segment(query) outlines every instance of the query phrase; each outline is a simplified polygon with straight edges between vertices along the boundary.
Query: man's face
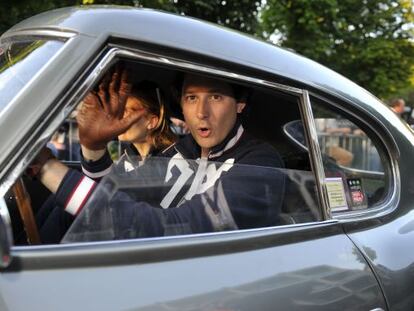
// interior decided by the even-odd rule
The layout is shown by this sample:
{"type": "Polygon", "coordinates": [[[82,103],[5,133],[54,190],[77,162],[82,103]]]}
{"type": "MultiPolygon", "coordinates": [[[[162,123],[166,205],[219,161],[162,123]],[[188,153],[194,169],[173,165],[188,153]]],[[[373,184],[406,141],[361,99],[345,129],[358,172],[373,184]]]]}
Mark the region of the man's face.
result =
{"type": "Polygon", "coordinates": [[[234,97],[233,91],[230,85],[224,82],[208,78],[195,75],[187,75],[184,80],[182,92],[181,103],[184,117],[187,125],[192,135],[202,150],[201,156],[206,157],[211,148],[219,144],[223,141],[235,124],[237,113],[241,112],[246,104],[242,103],[237,103],[234,97]]]}
{"type": "Polygon", "coordinates": [[[401,100],[400,99],[399,104],[397,107],[397,113],[399,114],[403,114],[405,109],[405,101],[401,100]]]}

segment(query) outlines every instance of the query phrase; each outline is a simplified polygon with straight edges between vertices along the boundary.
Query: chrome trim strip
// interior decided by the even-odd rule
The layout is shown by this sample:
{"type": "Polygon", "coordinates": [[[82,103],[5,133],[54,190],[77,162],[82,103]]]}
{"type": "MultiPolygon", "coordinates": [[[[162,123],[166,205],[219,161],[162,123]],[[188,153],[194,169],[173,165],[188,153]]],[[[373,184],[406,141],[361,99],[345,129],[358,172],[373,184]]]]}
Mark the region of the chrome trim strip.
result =
{"type": "Polygon", "coordinates": [[[2,217],[4,221],[7,225],[11,226],[11,219],[7,206],[4,196],[0,197],[0,217],[2,217]]]}
{"type": "Polygon", "coordinates": [[[108,51],[103,57],[102,59],[91,73],[80,86],[76,92],[67,100],[68,103],[65,108],[65,118],[62,119],[62,122],[72,111],[79,102],[81,98],[83,98],[92,87],[94,83],[100,79],[103,75],[107,68],[111,66],[118,55],[118,49],[114,48],[108,51]]]}
{"type": "Polygon", "coordinates": [[[23,30],[7,33],[0,39],[2,40],[6,39],[9,40],[15,37],[29,36],[30,37],[47,37],[56,38],[69,39],[77,35],[77,33],[72,31],[62,30],[40,29],[35,29],[31,30],[29,29],[25,29],[27,30],[23,30]]]}
{"type": "Polygon", "coordinates": [[[192,63],[177,59],[172,58],[168,58],[147,52],[141,51],[121,50],[115,47],[117,56],[130,57],[130,58],[139,59],[165,65],[178,67],[179,68],[194,71],[201,73],[210,74],[238,80],[256,84],[266,86],[272,87],[285,92],[289,94],[296,95],[302,95],[302,90],[298,88],[292,87],[277,83],[251,77],[222,70],[204,66],[196,65],[192,63]]]}
{"type": "MultiPolygon", "coordinates": [[[[330,230],[331,226],[336,231],[343,231],[338,226],[338,220],[330,220],[322,222],[313,222],[280,226],[229,231],[202,233],[187,235],[183,235],[156,237],[136,239],[112,240],[84,242],[76,242],[64,244],[58,244],[32,245],[29,247],[21,245],[12,247],[13,255],[22,259],[26,258],[30,259],[42,257],[51,255],[47,251],[60,251],[71,250],[77,252],[77,255],[93,255],[97,253],[104,254],[113,251],[114,241],[117,247],[128,249],[132,252],[139,252],[154,249],[164,249],[174,247],[179,243],[180,247],[193,246],[198,246],[235,241],[242,241],[248,239],[265,238],[269,236],[281,236],[302,231],[313,230],[320,232],[323,230],[330,230]],[[220,237],[220,241],[212,241],[206,239],[220,237]],[[95,249],[91,253],[91,247],[95,249]]],[[[120,250],[115,250],[118,255],[120,250]]],[[[275,240],[270,243],[274,244],[275,240]]],[[[282,243],[282,240],[278,240],[282,243]]]]}
{"type": "Polygon", "coordinates": [[[322,157],[321,150],[319,146],[318,138],[315,124],[310,100],[308,91],[303,90],[303,94],[300,99],[301,102],[300,109],[304,123],[304,128],[305,134],[309,147],[310,156],[312,170],[313,170],[317,177],[316,179],[316,183],[318,191],[318,195],[319,201],[322,207],[322,216],[324,220],[331,218],[331,212],[330,212],[328,196],[325,181],[325,177],[322,157]]]}
{"type": "Polygon", "coordinates": [[[10,251],[11,247],[13,243],[13,237],[10,214],[9,213],[6,202],[4,197],[0,197],[0,242],[1,257],[0,260],[0,267],[4,268],[8,266],[12,259],[10,251]]]}
{"type": "Polygon", "coordinates": [[[338,165],[344,172],[348,172],[350,174],[359,174],[359,176],[368,176],[382,177],[386,174],[385,173],[380,171],[371,171],[360,169],[346,167],[338,164],[338,165]]]}

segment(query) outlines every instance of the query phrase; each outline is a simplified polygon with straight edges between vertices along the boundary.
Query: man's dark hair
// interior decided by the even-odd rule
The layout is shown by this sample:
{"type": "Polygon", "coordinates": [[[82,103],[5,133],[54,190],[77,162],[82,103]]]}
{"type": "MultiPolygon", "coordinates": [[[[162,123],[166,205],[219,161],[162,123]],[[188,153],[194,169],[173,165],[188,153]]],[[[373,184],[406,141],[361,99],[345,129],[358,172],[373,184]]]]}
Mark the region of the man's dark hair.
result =
{"type": "MultiPolygon", "coordinates": [[[[209,78],[219,80],[223,82],[228,84],[231,88],[233,92],[233,95],[237,102],[243,102],[247,104],[248,98],[250,94],[250,89],[244,86],[237,84],[232,83],[227,81],[228,80],[220,79],[215,77],[211,77],[207,76],[209,78]]],[[[178,103],[180,102],[183,84],[185,79],[185,76],[190,73],[184,72],[179,72],[174,80],[173,84],[173,88],[172,92],[178,103]]],[[[198,75],[200,74],[194,73],[194,75],[198,75]]],[[[204,75],[199,75],[202,76],[204,75]]]]}

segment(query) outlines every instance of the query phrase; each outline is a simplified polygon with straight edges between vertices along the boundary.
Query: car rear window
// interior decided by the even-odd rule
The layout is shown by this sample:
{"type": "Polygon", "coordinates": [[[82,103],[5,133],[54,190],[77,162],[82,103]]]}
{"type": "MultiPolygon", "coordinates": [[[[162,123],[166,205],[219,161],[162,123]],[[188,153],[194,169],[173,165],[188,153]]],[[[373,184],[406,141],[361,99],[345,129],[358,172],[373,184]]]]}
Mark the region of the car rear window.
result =
{"type": "Polygon", "coordinates": [[[313,101],[313,110],[320,148],[322,155],[331,212],[344,212],[365,209],[377,206],[383,203],[389,191],[388,184],[390,178],[387,163],[387,157],[374,135],[365,127],[361,127],[342,113],[330,109],[325,105],[313,101]]]}

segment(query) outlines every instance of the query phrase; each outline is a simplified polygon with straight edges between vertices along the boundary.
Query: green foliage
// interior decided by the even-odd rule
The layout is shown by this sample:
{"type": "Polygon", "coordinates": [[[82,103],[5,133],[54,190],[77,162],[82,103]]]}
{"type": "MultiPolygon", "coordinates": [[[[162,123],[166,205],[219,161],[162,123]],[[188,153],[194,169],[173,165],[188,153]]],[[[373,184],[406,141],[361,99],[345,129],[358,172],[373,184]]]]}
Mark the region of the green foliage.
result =
{"type": "Polygon", "coordinates": [[[278,37],[281,45],[295,50],[299,53],[317,61],[343,74],[380,97],[388,97],[409,85],[414,66],[414,46],[409,40],[412,36],[411,30],[405,28],[407,24],[412,21],[412,4],[408,1],[380,0],[285,0],[269,0],[261,13],[262,25],[262,30],[266,38],[278,37]]]}
{"type": "Polygon", "coordinates": [[[22,20],[32,16],[39,13],[56,8],[78,4],[80,4],[81,0],[44,0],[40,1],[26,0],[19,0],[15,1],[8,1],[0,2],[1,6],[0,15],[0,34],[4,32],[8,29],[22,20]]]}
{"type": "Polygon", "coordinates": [[[26,18],[47,10],[67,6],[77,5],[106,4],[125,5],[137,7],[142,7],[158,9],[170,12],[198,18],[222,25],[251,34],[255,33],[258,23],[257,16],[260,5],[260,1],[243,0],[236,1],[226,0],[207,0],[203,1],[199,0],[190,1],[184,0],[44,0],[40,1],[30,0],[21,0],[12,2],[8,1],[2,5],[2,9],[0,12],[0,34],[5,31],[18,22],[26,18]]]}
{"type": "Polygon", "coordinates": [[[203,19],[209,21],[248,33],[254,34],[257,27],[258,20],[257,19],[257,14],[260,3],[259,1],[243,0],[236,1],[226,0],[193,1],[178,0],[175,3],[175,8],[178,13],[203,19]]]}
{"type": "Polygon", "coordinates": [[[0,34],[21,20],[41,12],[55,8],[72,5],[113,4],[160,9],[165,11],[199,18],[268,39],[277,38],[280,45],[290,48],[343,74],[380,97],[387,98],[396,94],[402,89],[406,90],[413,85],[414,50],[411,30],[403,27],[413,21],[413,4],[410,0],[267,0],[261,9],[262,1],[256,0],[196,0],[192,1],[182,0],[45,0],[39,1],[29,0],[9,1],[2,3],[0,14],[0,34]]]}
{"type": "Polygon", "coordinates": [[[194,17],[222,25],[248,33],[254,34],[258,24],[257,16],[260,5],[260,1],[242,0],[235,1],[227,0],[195,0],[191,1],[185,0],[83,0],[83,4],[117,4],[158,9],[188,16],[194,17]]]}

